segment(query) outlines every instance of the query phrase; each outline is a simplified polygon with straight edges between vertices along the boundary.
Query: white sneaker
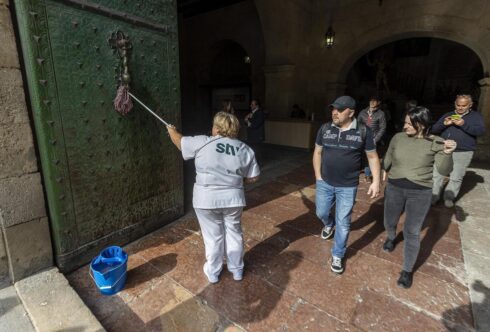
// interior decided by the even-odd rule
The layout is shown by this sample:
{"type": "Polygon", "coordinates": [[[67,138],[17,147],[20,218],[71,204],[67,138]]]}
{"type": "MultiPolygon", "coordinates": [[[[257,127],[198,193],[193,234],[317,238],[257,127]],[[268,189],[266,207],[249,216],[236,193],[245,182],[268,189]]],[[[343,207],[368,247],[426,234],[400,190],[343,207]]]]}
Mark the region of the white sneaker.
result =
{"type": "Polygon", "coordinates": [[[235,272],[232,272],[233,276],[233,278],[235,281],[239,281],[243,280],[243,271],[239,271],[235,272]]]}
{"type": "Polygon", "coordinates": [[[322,229],[321,234],[321,238],[325,240],[331,238],[333,236],[334,232],[334,227],[332,226],[326,226],[322,229]]]}
{"type": "Polygon", "coordinates": [[[211,276],[208,271],[208,267],[207,262],[203,265],[203,271],[207,278],[210,283],[214,283],[213,284],[218,282],[218,277],[216,276],[211,276]]]}

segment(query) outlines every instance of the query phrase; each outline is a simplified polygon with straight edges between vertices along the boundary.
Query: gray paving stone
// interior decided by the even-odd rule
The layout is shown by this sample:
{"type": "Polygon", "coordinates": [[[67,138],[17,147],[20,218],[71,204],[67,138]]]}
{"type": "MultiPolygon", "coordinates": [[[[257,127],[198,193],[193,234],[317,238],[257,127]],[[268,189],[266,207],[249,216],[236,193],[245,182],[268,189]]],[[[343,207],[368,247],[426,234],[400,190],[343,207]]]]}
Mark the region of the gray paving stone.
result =
{"type": "Polygon", "coordinates": [[[103,327],[68,283],[65,277],[59,272],[57,268],[52,268],[24,279],[16,283],[15,287],[23,303],[25,308],[32,320],[33,324],[38,331],[82,331],[86,332],[97,331],[104,331],[103,327]]]}
{"type": "Polygon", "coordinates": [[[483,256],[487,256],[490,251],[490,233],[482,232],[476,229],[472,229],[468,227],[469,228],[461,228],[461,238],[463,250],[467,250],[472,253],[483,256]]]}
{"type": "Polygon", "coordinates": [[[18,332],[30,332],[35,330],[30,320],[28,315],[21,302],[14,287],[10,285],[0,290],[0,331],[18,332]]]}
{"type": "Polygon", "coordinates": [[[490,331],[490,228],[488,222],[490,195],[490,189],[488,184],[490,180],[490,171],[476,168],[470,168],[469,170],[474,172],[479,176],[483,178],[485,182],[479,182],[472,190],[465,194],[458,203],[469,215],[464,222],[459,224],[466,272],[476,330],[479,331],[490,331]]]}

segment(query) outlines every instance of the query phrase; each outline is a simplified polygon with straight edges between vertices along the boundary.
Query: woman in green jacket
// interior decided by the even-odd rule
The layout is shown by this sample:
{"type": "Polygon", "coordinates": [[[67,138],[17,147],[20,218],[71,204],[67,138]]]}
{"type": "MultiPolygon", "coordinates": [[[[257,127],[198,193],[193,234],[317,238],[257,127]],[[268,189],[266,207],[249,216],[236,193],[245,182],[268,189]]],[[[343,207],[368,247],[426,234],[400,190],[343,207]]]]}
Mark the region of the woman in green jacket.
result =
{"type": "Polygon", "coordinates": [[[448,175],[452,169],[452,153],[456,147],[456,142],[451,140],[444,140],[439,137],[430,135],[430,111],[426,108],[418,106],[408,111],[405,118],[404,131],[394,136],[383,161],[384,180],[388,171],[388,181],[385,192],[384,215],[384,225],[387,232],[387,238],[383,246],[384,251],[392,252],[395,246],[396,228],[402,213],[405,212],[406,216],[403,232],[404,238],[404,256],[403,269],[397,282],[398,286],[405,288],[411,287],[413,270],[420,248],[420,232],[424,221],[431,205],[432,193],[432,177],[434,164],[440,173],[448,175]]]}

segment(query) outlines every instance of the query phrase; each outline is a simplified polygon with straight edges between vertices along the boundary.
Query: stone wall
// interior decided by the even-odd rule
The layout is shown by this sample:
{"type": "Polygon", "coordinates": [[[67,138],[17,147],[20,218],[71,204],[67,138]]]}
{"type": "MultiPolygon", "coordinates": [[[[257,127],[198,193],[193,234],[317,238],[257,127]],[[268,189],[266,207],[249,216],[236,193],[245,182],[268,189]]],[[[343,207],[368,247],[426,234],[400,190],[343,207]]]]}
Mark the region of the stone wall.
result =
{"type": "MultiPolygon", "coordinates": [[[[277,103],[281,109],[290,108],[291,104],[283,104],[280,100],[296,100],[306,95],[306,109],[324,113],[325,105],[344,90],[347,74],[351,67],[361,56],[381,45],[401,39],[416,37],[425,37],[446,39],[465,45],[475,52],[481,60],[484,72],[488,73],[490,65],[490,23],[488,19],[490,8],[485,0],[471,0],[462,2],[457,0],[442,1],[438,0],[386,1],[380,6],[378,1],[339,1],[334,6],[332,1],[312,1],[308,4],[294,0],[255,1],[262,21],[273,21],[276,14],[272,8],[280,6],[283,17],[296,17],[291,21],[297,29],[276,29],[264,30],[266,54],[266,67],[287,65],[295,68],[294,76],[297,81],[308,81],[299,85],[286,85],[278,92],[273,85],[266,84],[267,103],[277,103]],[[330,22],[335,32],[335,45],[328,50],[321,42],[330,22]],[[277,54],[283,54],[281,59],[277,54]]],[[[480,110],[487,120],[490,116],[490,105],[483,93],[480,102],[480,110]]]]}
{"type": "Polygon", "coordinates": [[[53,264],[52,249],[47,215],[41,178],[36,155],[33,137],[33,129],[29,118],[24,91],[24,87],[10,9],[8,0],[0,0],[0,71],[0,222],[3,237],[0,241],[0,277],[8,275],[13,282],[21,279],[53,264]]]}
{"type": "MultiPolygon", "coordinates": [[[[367,52],[387,43],[402,39],[418,37],[440,38],[456,42],[468,47],[476,53],[481,61],[486,77],[490,69],[490,20],[487,19],[490,14],[490,8],[485,0],[471,0],[467,1],[447,0],[384,1],[380,6],[378,1],[345,0],[341,1],[257,0],[255,2],[263,29],[265,52],[266,56],[264,69],[266,80],[265,92],[267,109],[277,116],[287,116],[293,102],[299,102],[308,113],[325,114],[326,105],[345,91],[347,74],[354,63],[367,52]],[[326,48],[322,41],[330,23],[335,31],[335,45],[331,48],[326,48]]],[[[490,99],[488,95],[488,79],[481,78],[482,91],[479,102],[479,110],[483,115],[488,126],[490,122],[490,99]]],[[[477,156],[483,156],[485,151],[490,152],[490,130],[487,130],[487,136],[481,139],[481,148],[477,156]]]]}

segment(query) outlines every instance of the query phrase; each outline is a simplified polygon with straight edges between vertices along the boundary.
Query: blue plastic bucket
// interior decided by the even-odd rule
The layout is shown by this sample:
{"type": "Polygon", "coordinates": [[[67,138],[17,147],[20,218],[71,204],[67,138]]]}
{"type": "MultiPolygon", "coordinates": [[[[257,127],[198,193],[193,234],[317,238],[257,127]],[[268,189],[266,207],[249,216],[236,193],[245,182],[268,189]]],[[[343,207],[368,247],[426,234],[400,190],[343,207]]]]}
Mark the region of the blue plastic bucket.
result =
{"type": "Polygon", "coordinates": [[[92,261],[90,265],[90,274],[100,292],[105,295],[112,295],[122,290],[125,284],[127,276],[127,265],[128,255],[123,250],[123,249],[117,246],[112,246],[107,248],[106,248],[96,257],[92,261]]]}

